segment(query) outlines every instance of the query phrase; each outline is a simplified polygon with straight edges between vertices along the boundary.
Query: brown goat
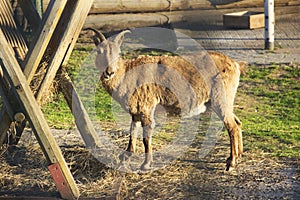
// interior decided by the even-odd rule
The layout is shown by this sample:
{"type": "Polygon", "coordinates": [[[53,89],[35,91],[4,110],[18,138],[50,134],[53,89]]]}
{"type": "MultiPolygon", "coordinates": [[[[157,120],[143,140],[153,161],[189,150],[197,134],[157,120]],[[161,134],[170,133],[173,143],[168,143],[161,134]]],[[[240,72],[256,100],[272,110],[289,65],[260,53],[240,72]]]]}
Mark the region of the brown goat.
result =
{"type": "Polygon", "coordinates": [[[237,116],[233,112],[233,107],[235,95],[238,87],[240,74],[244,68],[244,64],[241,64],[220,53],[212,52],[196,55],[189,55],[184,58],[177,56],[140,56],[134,59],[122,59],[120,56],[120,49],[124,36],[128,31],[124,31],[120,33],[113,39],[107,39],[98,31],[91,29],[95,32],[94,41],[98,52],[95,63],[102,73],[101,80],[104,87],[109,94],[123,106],[132,116],[132,121],[130,131],[130,138],[127,150],[128,153],[122,156],[127,156],[136,151],[137,127],[143,126],[143,141],[145,149],[145,160],[140,169],[147,170],[151,169],[152,155],[152,131],[154,128],[154,122],[153,115],[156,105],[159,104],[175,112],[180,111],[185,114],[198,114],[205,111],[205,103],[210,101],[213,109],[224,123],[230,138],[231,153],[227,161],[227,170],[236,165],[237,159],[241,156],[243,151],[241,123],[237,116]],[[181,90],[186,93],[194,93],[188,100],[183,101],[179,94],[181,90]],[[207,66],[213,65],[210,60],[215,63],[216,70],[207,70],[207,66]],[[195,63],[202,65],[199,69],[195,68],[195,63]],[[188,86],[184,82],[188,82],[188,86]]]}

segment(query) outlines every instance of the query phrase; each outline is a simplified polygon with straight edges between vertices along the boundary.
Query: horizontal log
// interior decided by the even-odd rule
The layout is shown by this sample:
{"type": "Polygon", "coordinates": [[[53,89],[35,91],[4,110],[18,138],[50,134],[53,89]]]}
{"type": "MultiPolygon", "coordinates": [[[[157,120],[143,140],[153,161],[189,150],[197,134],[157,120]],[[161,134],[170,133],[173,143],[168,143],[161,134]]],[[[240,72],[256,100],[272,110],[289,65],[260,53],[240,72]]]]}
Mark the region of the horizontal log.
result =
{"type": "MultiPolygon", "coordinates": [[[[111,1],[103,0],[94,0],[94,1],[89,13],[92,14],[98,14],[121,13],[136,13],[155,12],[170,11],[193,10],[218,9],[239,8],[264,7],[264,0],[209,0],[109,0],[111,1]]],[[[275,0],[275,6],[296,5],[300,5],[300,0],[275,0]]],[[[50,1],[51,0],[43,0],[43,10],[45,11],[50,1]]]]}
{"type": "Polygon", "coordinates": [[[91,14],[104,13],[113,13],[134,12],[146,12],[163,11],[168,10],[170,7],[170,1],[166,0],[136,0],[132,1],[128,0],[112,0],[108,1],[104,0],[95,0],[91,8],[90,12],[91,14]]]}
{"type": "Polygon", "coordinates": [[[171,11],[180,10],[197,9],[209,9],[207,8],[213,9],[212,5],[210,1],[204,0],[149,0],[113,0],[109,1],[101,0],[95,0],[92,7],[90,11],[91,14],[104,13],[111,13],[142,12],[148,12],[171,11]]]}
{"type": "Polygon", "coordinates": [[[213,5],[212,1],[204,0],[172,0],[171,3],[170,9],[171,11],[188,10],[192,10],[209,9],[213,9],[214,7],[214,3],[213,5]]]}
{"type": "Polygon", "coordinates": [[[109,32],[126,29],[129,28],[133,28],[151,26],[162,26],[168,24],[168,18],[166,15],[153,13],[145,13],[143,14],[117,14],[109,15],[105,14],[93,15],[89,15],[87,18],[83,28],[85,29],[89,27],[92,27],[102,31],[103,32],[109,32]]]}
{"type": "MultiPolygon", "coordinates": [[[[216,5],[216,8],[221,9],[239,8],[259,7],[264,7],[264,1],[262,0],[242,0],[244,1],[239,1],[227,4],[220,5],[216,5]]],[[[295,3],[295,0],[274,0],[275,6],[283,6],[293,4],[294,1],[295,3]]]]}
{"type": "Polygon", "coordinates": [[[292,0],[294,1],[289,1],[288,4],[289,5],[291,6],[300,5],[300,0],[292,0]]]}
{"type": "MultiPolygon", "coordinates": [[[[104,0],[95,0],[90,11],[90,14],[121,13],[131,13],[152,12],[171,11],[190,10],[213,9],[241,8],[260,7],[264,7],[264,0],[222,0],[224,1],[216,0],[112,0],[108,1],[104,0]]],[[[299,0],[275,0],[275,6],[292,5],[299,5],[299,0]]]]}
{"type": "MultiPolygon", "coordinates": [[[[112,14],[108,15],[106,14],[90,15],[88,16],[83,28],[96,28],[102,32],[107,33],[132,28],[149,27],[153,26],[166,27],[170,28],[170,24],[184,23],[195,24],[193,23],[200,24],[211,24],[211,18],[206,18],[209,14],[211,17],[211,11],[207,10],[202,10],[200,13],[199,10],[193,10],[189,11],[179,11],[169,12],[149,13],[123,14],[125,13],[119,14],[112,14]]],[[[216,11],[216,18],[218,15],[221,21],[223,12],[221,11],[216,11]]]]}

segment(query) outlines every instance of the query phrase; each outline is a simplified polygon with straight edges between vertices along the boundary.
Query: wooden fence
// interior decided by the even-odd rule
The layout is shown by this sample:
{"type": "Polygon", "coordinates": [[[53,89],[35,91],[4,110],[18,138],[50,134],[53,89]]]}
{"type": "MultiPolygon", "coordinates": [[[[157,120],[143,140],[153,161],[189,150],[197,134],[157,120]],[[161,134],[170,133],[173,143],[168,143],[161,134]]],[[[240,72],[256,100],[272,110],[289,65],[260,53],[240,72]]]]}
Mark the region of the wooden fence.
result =
{"type": "MultiPolygon", "coordinates": [[[[203,10],[240,8],[251,9],[255,8],[260,9],[264,7],[264,0],[108,0],[94,0],[93,4],[90,10],[89,15],[83,28],[91,27],[96,28],[104,32],[116,31],[128,28],[151,26],[167,26],[171,23],[178,22],[184,20],[189,20],[190,16],[185,16],[185,13],[179,12],[180,11],[203,10]]],[[[279,7],[286,6],[292,7],[296,5],[300,6],[300,0],[275,0],[275,6],[279,7]]],[[[45,10],[47,6],[51,0],[43,0],[43,7],[45,10]]],[[[194,19],[198,12],[194,12],[195,14],[194,19]]]]}
{"type": "MultiPolygon", "coordinates": [[[[237,8],[263,7],[264,3],[264,0],[108,0],[94,0],[92,7],[89,14],[119,13],[125,13],[132,12],[136,13],[147,12],[174,11],[182,10],[205,9],[214,9],[237,8]]],[[[285,6],[300,5],[300,0],[275,0],[275,6],[285,6]]],[[[48,4],[49,4],[50,0],[43,0],[43,6],[44,10],[46,9],[48,4]]]]}

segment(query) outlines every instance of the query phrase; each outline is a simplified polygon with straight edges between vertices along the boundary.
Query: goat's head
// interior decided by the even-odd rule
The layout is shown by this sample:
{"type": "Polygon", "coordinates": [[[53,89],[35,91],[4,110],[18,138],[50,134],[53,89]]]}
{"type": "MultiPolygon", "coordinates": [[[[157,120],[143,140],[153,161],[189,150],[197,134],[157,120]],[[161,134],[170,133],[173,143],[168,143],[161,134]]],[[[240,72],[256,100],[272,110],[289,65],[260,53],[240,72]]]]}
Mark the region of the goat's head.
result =
{"type": "Polygon", "coordinates": [[[106,39],[104,35],[95,29],[89,28],[91,30],[96,34],[93,37],[93,39],[97,49],[97,54],[95,63],[97,68],[102,72],[103,72],[103,77],[106,79],[110,79],[113,77],[115,73],[118,69],[118,61],[120,56],[121,48],[120,48],[125,34],[130,32],[129,30],[123,31],[114,37],[112,38],[106,39]]]}

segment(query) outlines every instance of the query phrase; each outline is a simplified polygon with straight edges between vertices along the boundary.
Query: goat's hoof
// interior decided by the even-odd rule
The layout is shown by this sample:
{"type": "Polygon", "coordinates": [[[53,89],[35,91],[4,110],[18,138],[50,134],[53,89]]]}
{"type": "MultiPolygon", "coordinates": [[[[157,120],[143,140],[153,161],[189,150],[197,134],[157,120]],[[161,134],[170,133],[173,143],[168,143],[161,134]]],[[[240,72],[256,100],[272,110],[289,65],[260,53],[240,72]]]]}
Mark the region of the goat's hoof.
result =
{"type": "Polygon", "coordinates": [[[226,166],[226,171],[230,171],[233,170],[236,165],[236,159],[234,159],[230,157],[227,159],[226,166]]]}
{"type": "Polygon", "coordinates": [[[243,158],[242,157],[242,153],[239,153],[238,158],[239,159],[243,158]]]}
{"type": "Polygon", "coordinates": [[[123,153],[119,155],[119,159],[122,161],[126,161],[130,159],[129,158],[132,156],[132,152],[124,151],[123,153]]]}
{"type": "Polygon", "coordinates": [[[143,163],[140,168],[142,171],[149,171],[153,168],[151,168],[151,163],[147,162],[149,163],[143,163]]]}
{"type": "Polygon", "coordinates": [[[238,154],[238,158],[241,158],[244,152],[243,149],[239,149],[238,154]]]}

